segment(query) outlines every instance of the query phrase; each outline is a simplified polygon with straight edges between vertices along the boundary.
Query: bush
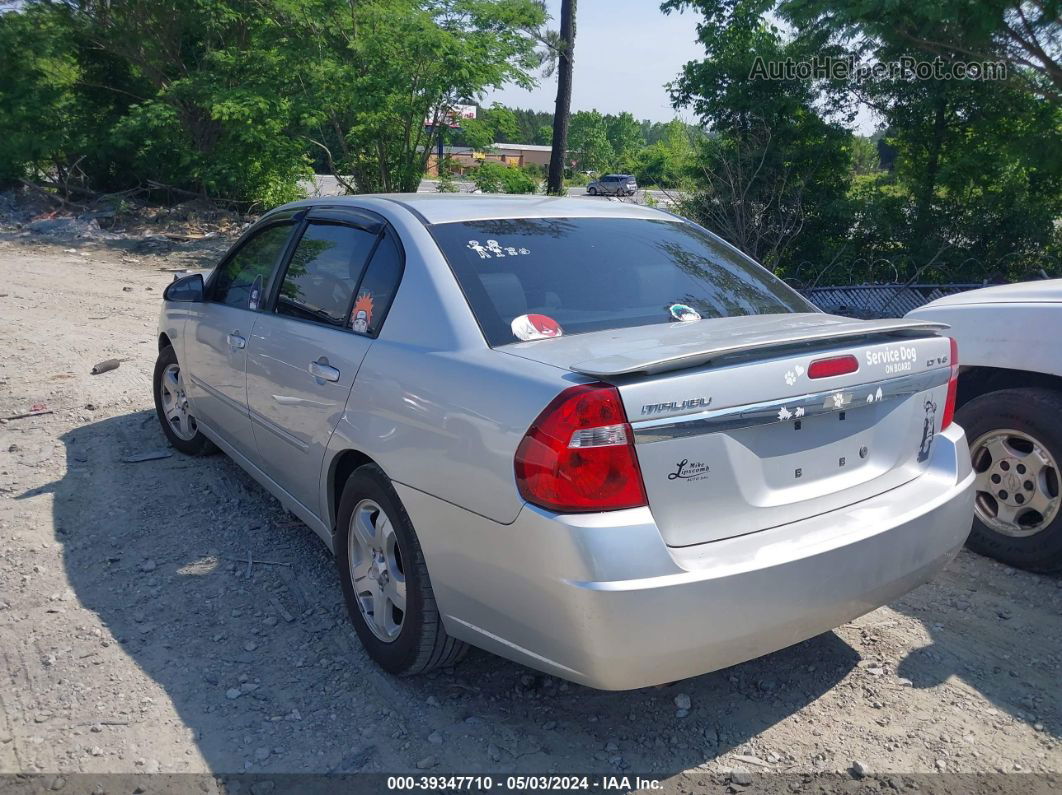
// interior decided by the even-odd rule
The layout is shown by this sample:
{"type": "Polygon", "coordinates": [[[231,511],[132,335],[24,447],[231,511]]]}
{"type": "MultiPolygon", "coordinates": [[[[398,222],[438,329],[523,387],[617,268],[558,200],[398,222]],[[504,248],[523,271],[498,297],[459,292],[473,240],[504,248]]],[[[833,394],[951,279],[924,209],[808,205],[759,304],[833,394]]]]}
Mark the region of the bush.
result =
{"type": "Polygon", "coordinates": [[[592,178],[591,175],[581,171],[568,171],[565,180],[565,184],[569,186],[583,186],[588,185],[592,178]]]}
{"type": "Polygon", "coordinates": [[[529,194],[535,193],[539,183],[523,170],[514,166],[509,166],[496,162],[483,162],[472,174],[472,180],[481,192],[488,193],[529,194]]]}

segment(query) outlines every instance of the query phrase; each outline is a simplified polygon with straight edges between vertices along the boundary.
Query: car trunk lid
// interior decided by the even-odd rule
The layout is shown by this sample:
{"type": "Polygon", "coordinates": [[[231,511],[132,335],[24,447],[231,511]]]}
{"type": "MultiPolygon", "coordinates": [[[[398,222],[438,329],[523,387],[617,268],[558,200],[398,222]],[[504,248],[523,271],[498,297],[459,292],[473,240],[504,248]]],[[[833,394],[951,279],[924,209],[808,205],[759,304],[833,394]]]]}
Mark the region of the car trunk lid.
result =
{"type": "Polygon", "coordinates": [[[504,351],[551,364],[615,384],[635,433],[635,447],[650,508],[667,544],[685,546],[767,529],[853,504],[906,483],[923,472],[943,413],[950,362],[949,340],[937,334],[944,324],[913,321],[862,321],[808,314],[738,317],[616,330],[503,347],[504,351]],[[851,356],[855,361],[851,372],[813,379],[813,362],[851,356]]]}

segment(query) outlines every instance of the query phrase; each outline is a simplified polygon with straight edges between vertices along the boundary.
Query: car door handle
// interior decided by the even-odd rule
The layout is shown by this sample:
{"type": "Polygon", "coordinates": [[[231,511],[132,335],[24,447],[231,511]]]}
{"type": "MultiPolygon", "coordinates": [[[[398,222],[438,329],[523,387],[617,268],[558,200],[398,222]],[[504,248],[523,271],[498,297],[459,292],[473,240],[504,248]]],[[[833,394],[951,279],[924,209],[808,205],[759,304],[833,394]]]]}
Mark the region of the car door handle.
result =
{"type": "Polygon", "coordinates": [[[227,336],[227,341],[231,349],[243,349],[246,345],[246,339],[236,331],[235,331],[227,336]]]}
{"type": "Polygon", "coordinates": [[[310,363],[308,370],[311,375],[316,378],[332,382],[337,382],[341,374],[339,370],[323,362],[315,361],[310,363]]]}

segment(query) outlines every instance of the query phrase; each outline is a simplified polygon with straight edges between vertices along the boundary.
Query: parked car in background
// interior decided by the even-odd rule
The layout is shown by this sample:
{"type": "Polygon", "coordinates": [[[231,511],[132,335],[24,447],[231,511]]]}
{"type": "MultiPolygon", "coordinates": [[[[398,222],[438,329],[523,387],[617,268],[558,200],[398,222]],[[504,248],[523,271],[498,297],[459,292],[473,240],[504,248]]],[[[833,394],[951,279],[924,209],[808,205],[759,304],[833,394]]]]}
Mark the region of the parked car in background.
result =
{"type": "Polygon", "coordinates": [[[953,346],[938,323],[918,319],[866,321],[823,315],[776,277],[717,237],[683,219],[642,206],[563,198],[418,194],[311,199],[275,209],[250,228],[206,279],[194,273],[167,288],[160,320],[154,387],[158,417],[172,446],[192,455],[219,446],[318,534],[334,553],[350,617],[370,656],[389,672],[416,673],[457,662],[468,642],[563,678],[600,688],[623,689],[668,682],[734,664],[814,636],[892,600],[930,578],[962,547],[969,529],[973,479],[965,437],[951,420],[957,367],[953,346]]]}
{"type": "Polygon", "coordinates": [[[590,182],[587,186],[587,193],[592,196],[600,195],[613,196],[633,196],[638,187],[635,177],[631,175],[615,174],[608,174],[590,182]]]}
{"type": "Polygon", "coordinates": [[[975,516],[968,546],[1013,566],[1040,571],[1062,570],[1062,511],[1060,507],[1060,480],[1062,460],[1062,279],[990,287],[961,293],[936,300],[908,314],[907,318],[943,321],[951,326],[951,335],[957,340],[962,363],[959,375],[956,420],[967,432],[976,476],[975,516]]]}

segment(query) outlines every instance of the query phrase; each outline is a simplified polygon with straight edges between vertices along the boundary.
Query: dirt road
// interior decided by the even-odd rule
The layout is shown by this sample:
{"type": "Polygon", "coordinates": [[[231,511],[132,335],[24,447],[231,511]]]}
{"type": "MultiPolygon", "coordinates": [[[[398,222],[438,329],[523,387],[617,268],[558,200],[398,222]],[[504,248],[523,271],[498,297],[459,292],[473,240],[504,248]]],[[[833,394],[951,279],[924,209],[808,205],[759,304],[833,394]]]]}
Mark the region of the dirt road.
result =
{"type": "Polygon", "coordinates": [[[840,629],[757,661],[662,688],[611,694],[573,686],[477,651],[454,670],[416,679],[390,679],[368,663],[347,621],[333,564],[320,542],[224,456],[122,462],[129,457],[167,449],[150,405],[157,308],[173,262],[195,262],[200,253],[134,254],[114,243],[49,245],[11,236],[0,243],[0,417],[24,413],[40,402],[54,413],[0,423],[0,772],[301,771],[631,771],[672,778],[688,770],[847,771],[858,761],[868,772],[1062,772],[1062,579],[1018,572],[965,552],[935,583],[840,629]],[[124,359],[119,369],[92,377],[90,366],[108,357],[124,359]]]}

